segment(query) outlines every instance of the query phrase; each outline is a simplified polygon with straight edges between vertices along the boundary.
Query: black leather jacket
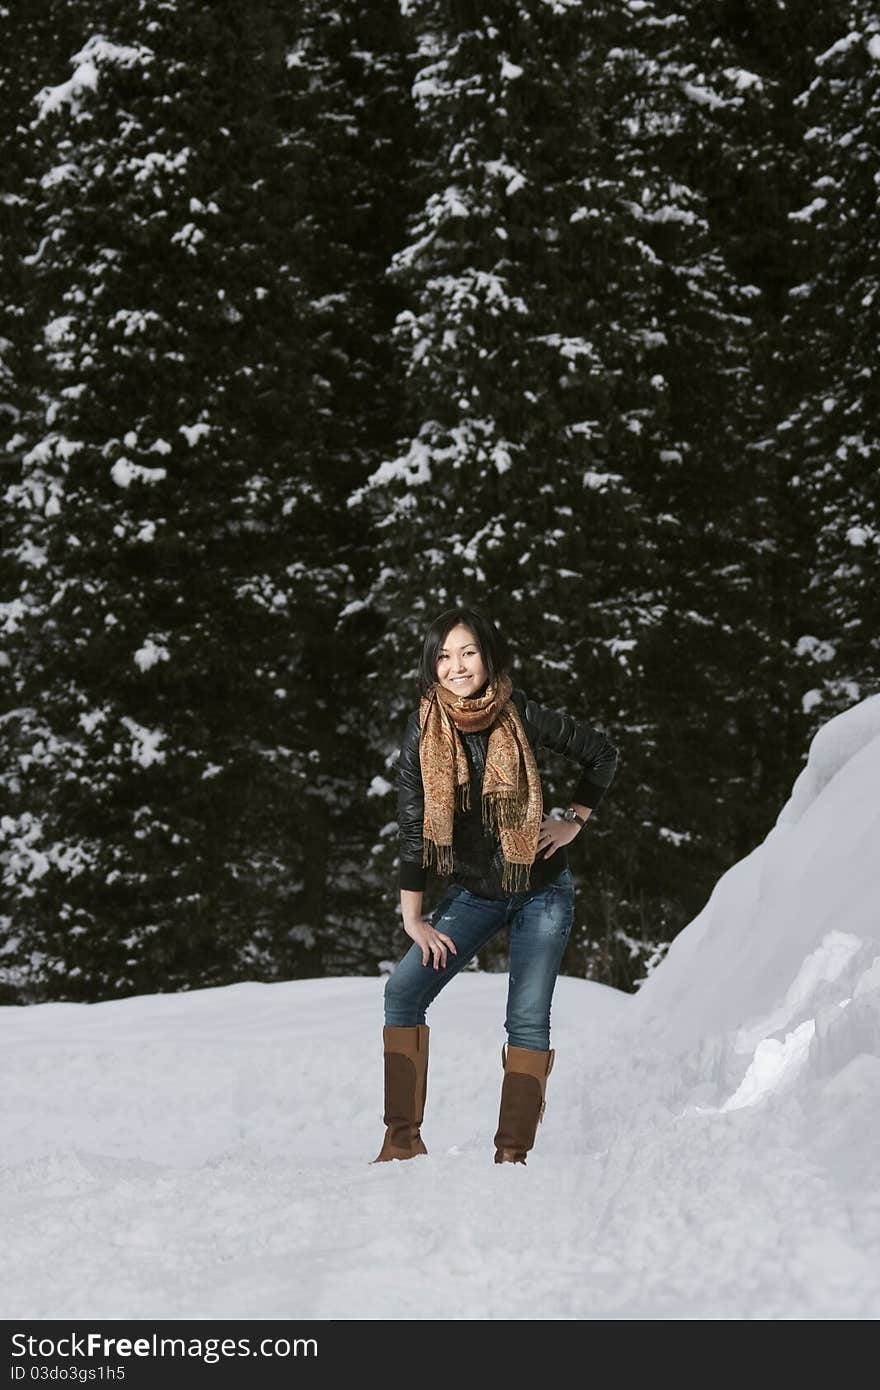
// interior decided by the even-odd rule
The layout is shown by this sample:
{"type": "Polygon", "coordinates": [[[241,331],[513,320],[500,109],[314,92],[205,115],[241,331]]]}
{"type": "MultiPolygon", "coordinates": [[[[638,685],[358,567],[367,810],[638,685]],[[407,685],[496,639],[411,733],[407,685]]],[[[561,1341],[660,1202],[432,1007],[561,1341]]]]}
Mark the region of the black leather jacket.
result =
{"type": "MultiPolygon", "coordinates": [[[[534,753],[545,747],[579,764],[581,773],[570,800],[594,809],[611,784],[618,762],[618,751],[603,732],[560,712],[537,704],[517,688],[511,693],[534,753]]],[[[481,806],[482,781],[489,730],[460,734],[468,760],[471,779],[470,811],[456,811],[453,830],[453,881],[484,897],[503,898],[511,896],[502,889],[503,855],[499,837],[483,829],[481,806]]],[[[422,866],[424,797],[419,754],[420,729],[418,708],[408,718],[397,765],[400,888],[417,891],[424,889],[428,871],[422,866]]],[[[540,854],[531,868],[530,889],[539,889],[556,878],[569,863],[563,845],[547,860],[540,854]]]]}

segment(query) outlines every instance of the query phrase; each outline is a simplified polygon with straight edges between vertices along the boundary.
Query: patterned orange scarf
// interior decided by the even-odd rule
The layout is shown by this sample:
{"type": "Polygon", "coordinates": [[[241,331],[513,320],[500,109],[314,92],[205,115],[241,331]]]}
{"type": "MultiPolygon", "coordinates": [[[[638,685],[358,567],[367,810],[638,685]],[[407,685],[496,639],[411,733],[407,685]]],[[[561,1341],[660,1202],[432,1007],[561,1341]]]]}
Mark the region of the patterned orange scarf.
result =
{"type": "Polygon", "coordinates": [[[484,825],[499,834],[504,855],[503,890],[512,893],[528,889],[531,863],[535,860],[543,810],[540,774],[516,706],[511,699],[512,680],[503,674],[495,685],[488,684],[483,695],[471,698],[454,695],[437,682],[420,702],[420,763],[424,790],[423,865],[429,866],[433,855],[438,874],[447,875],[453,871],[453,826],[455,809],[466,810],[470,805],[469,765],[463,743],[456,731],[469,732],[490,728],[482,789],[482,817],[484,825]]]}

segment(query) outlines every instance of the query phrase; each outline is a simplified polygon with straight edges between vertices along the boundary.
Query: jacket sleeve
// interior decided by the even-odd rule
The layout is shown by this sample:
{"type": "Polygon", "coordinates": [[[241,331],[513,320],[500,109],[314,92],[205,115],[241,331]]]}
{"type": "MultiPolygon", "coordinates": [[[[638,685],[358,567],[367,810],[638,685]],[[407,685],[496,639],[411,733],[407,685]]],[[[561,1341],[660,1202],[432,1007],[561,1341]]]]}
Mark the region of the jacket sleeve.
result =
{"type": "Polygon", "coordinates": [[[419,753],[420,729],[418,711],[414,711],[407,723],[397,763],[396,780],[398,807],[399,856],[399,888],[415,891],[424,890],[428,871],[422,866],[424,794],[419,753]]]}
{"type": "Polygon", "coordinates": [[[618,762],[618,750],[604,732],[567,714],[545,707],[524,696],[526,729],[535,747],[545,747],[579,764],[582,770],[571,796],[571,802],[595,809],[613,780],[618,762]]]}

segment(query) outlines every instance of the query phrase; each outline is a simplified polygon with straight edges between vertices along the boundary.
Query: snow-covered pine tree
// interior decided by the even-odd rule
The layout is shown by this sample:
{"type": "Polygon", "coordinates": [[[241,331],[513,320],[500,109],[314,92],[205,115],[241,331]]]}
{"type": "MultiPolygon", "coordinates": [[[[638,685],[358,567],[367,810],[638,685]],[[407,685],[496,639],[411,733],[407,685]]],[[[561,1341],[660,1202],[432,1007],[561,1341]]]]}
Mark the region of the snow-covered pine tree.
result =
{"type": "Polygon", "coordinates": [[[375,353],[370,329],[345,303],[350,266],[322,267],[340,297],[332,304],[312,299],[315,277],[300,235],[319,160],[295,127],[301,11],[267,0],[249,7],[146,0],[134,11],[99,2],[81,9],[72,67],[40,90],[29,130],[35,170],[27,213],[29,289],[42,307],[37,340],[39,406],[18,427],[21,473],[7,495],[17,517],[20,621],[13,639],[17,715],[6,731],[21,770],[4,825],[4,869],[14,913],[15,945],[5,958],[20,997],[81,997],[321,971],[331,802],[357,780],[349,745],[330,765],[336,693],[349,671],[331,637],[339,609],[351,596],[351,575],[337,556],[342,497],[357,474],[351,427],[333,420],[340,393],[366,373],[375,353]]]}
{"type": "Polygon", "coordinates": [[[794,236],[790,213],[802,206],[808,184],[803,118],[794,100],[811,76],[815,55],[827,46],[840,24],[840,4],[814,6],[803,0],[781,0],[771,5],[747,2],[692,9],[688,26],[692,61],[708,72],[698,97],[717,132],[709,150],[697,151],[698,175],[707,193],[708,214],[726,259],[740,284],[752,286],[748,390],[737,423],[743,462],[738,506],[731,508],[730,529],[738,541],[729,594],[734,602],[722,605],[726,636],[719,670],[736,673],[722,692],[723,714],[704,746],[709,756],[706,772],[716,804],[730,808],[726,824],[713,827],[730,858],[741,857],[772,822],[800,765],[809,728],[800,706],[809,659],[800,635],[814,628],[809,617],[815,546],[815,521],[797,482],[803,454],[789,417],[802,395],[809,348],[790,331],[790,292],[806,275],[804,246],[794,236]]]}
{"type": "Polygon", "coordinates": [[[801,280],[792,287],[785,327],[798,380],[794,404],[781,423],[794,459],[790,490],[809,509],[815,545],[805,588],[806,615],[797,645],[805,666],[800,692],[811,732],[834,714],[880,689],[880,376],[876,359],[880,340],[880,302],[878,186],[880,182],[880,8],[866,0],[849,0],[832,8],[833,28],[826,22],[823,40],[794,104],[802,123],[807,175],[802,202],[789,212],[793,238],[803,265],[801,280]]]}
{"type": "Polygon", "coordinates": [[[383,869],[382,850],[396,831],[385,768],[375,765],[375,708],[364,682],[368,675],[392,691],[393,676],[382,646],[383,624],[363,599],[374,567],[374,534],[346,504],[349,494],[373,473],[395,442],[399,391],[390,334],[403,294],[383,273],[403,234],[403,216],[413,203],[409,172],[412,138],[409,89],[413,65],[397,0],[381,0],[366,7],[348,0],[329,9],[318,0],[300,5],[297,42],[287,54],[288,90],[280,114],[296,197],[290,224],[293,257],[307,295],[315,409],[309,418],[308,484],[291,499],[293,520],[315,538],[312,562],[299,573],[298,620],[306,636],[300,667],[307,679],[295,700],[308,738],[309,773],[298,831],[306,838],[304,907],[308,920],[320,925],[322,968],[329,972],[373,971],[388,952],[376,924],[393,920],[393,881],[383,869]]]}
{"type": "MultiPolygon", "coordinates": [[[[735,565],[740,547],[730,497],[745,490],[736,424],[747,384],[748,289],[740,291],[713,238],[688,141],[711,126],[703,105],[685,90],[687,54],[680,18],[670,29],[649,5],[521,3],[485,17],[429,0],[407,2],[421,65],[413,87],[422,139],[420,208],[388,272],[409,296],[395,328],[401,374],[402,434],[398,448],[350,502],[376,523],[376,566],[368,603],[386,621],[394,667],[397,693],[376,715],[403,728],[420,632],[435,611],[465,598],[497,614],[520,654],[519,680],[540,699],[608,725],[623,748],[624,773],[590,834],[614,831],[585,890],[588,926],[576,964],[602,973],[627,968],[613,941],[673,933],[684,909],[667,867],[687,829],[681,804],[670,814],[669,786],[699,731],[680,721],[668,692],[671,642],[685,654],[680,678],[705,691],[719,654],[702,637],[741,580],[711,580],[699,549],[735,565]]],[[[556,763],[546,769],[551,805],[569,795],[570,774],[556,763]]]]}
{"type": "MultiPolygon", "coordinates": [[[[787,360],[779,341],[779,318],[794,274],[786,212],[799,198],[799,131],[790,111],[798,73],[810,60],[815,22],[790,14],[792,7],[745,4],[690,7],[639,4],[630,47],[637,52],[628,87],[643,108],[655,165],[663,170],[674,193],[658,211],[668,234],[690,221],[681,258],[660,240],[652,244],[665,261],[668,401],[680,436],[655,498],[677,520],[662,544],[669,596],[644,689],[649,716],[662,731],[660,758],[648,767],[644,785],[668,792],[650,814],[658,839],[647,828],[638,846],[637,869],[667,899],[661,914],[650,896],[649,913],[665,924],[690,918],[723,868],[748,850],[773,820],[800,761],[804,730],[797,713],[799,662],[791,637],[797,631],[809,537],[807,511],[793,509],[785,485],[785,463],[768,437],[787,391],[787,360]]],[[[635,141],[622,157],[632,164],[635,141]]]]}
{"type": "MultiPolygon", "coordinates": [[[[2,452],[3,525],[0,529],[0,664],[7,693],[0,722],[0,791],[4,810],[0,823],[0,867],[5,885],[11,887],[19,868],[9,844],[17,842],[25,857],[24,894],[44,863],[39,853],[30,858],[31,847],[40,835],[39,807],[25,808],[21,798],[22,781],[39,738],[34,708],[21,704],[24,689],[34,696],[40,687],[39,664],[26,636],[41,622],[32,581],[45,560],[26,518],[15,506],[22,456],[38,399],[33,347],[35,333],[45,320],[28,253],[32,251],[28,209],[40,181],[29,128],[33,94],[51,78],[75,46],[76,21],[65,4],[47,0],[37,6],[0,5],[0,167],[3,171],[0,198],[0,445],[2,452]]],[[[4,909],[0,919],[0,960],[27,959],[35,944],[25,937],[14,890],[4,895],[4,909]]],[[[0,1001],[18,997],[5,970],[0,972],[0,1001]]]]}

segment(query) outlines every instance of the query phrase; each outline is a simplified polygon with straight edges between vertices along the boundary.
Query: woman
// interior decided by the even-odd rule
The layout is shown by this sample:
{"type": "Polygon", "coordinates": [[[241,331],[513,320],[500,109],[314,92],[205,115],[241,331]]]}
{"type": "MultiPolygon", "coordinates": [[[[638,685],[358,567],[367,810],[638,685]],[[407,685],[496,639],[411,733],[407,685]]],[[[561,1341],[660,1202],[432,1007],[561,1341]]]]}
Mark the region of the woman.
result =
{"type": "Polygon", "coordinates": [[[537,704],[511,685],[509,647],[495,625],[476,610],[455,607],[440,614],[426,633],[419,674],[420,704],[406,725],[397,771],[400,860],[399,886],[404,929],[413,943],[388,980],[385,991],[385,1138],[376,1162],[410,1158],[428,1152],[420,1136],[426,1093],[429,1031],[424,1012],[439,992],[498,931],[510,928],[510,965],[500,1115],[495,1140],[495,1162],[525,1163],[543,1113],[546,1082],[556,1053],[549,1048],[549,1018],[553,991],[573,921],[574,885],[564,848],[579,833],[610,784],[617,766],[617,749],[601,731],[537,704]],[[569,807],[560,820],[545,817],[535,749],[546,747],[578,763],[581,770],[569,807]],[[424,917],[421,901],[430,863],[451,882],[433,911],[424,917]]]}

